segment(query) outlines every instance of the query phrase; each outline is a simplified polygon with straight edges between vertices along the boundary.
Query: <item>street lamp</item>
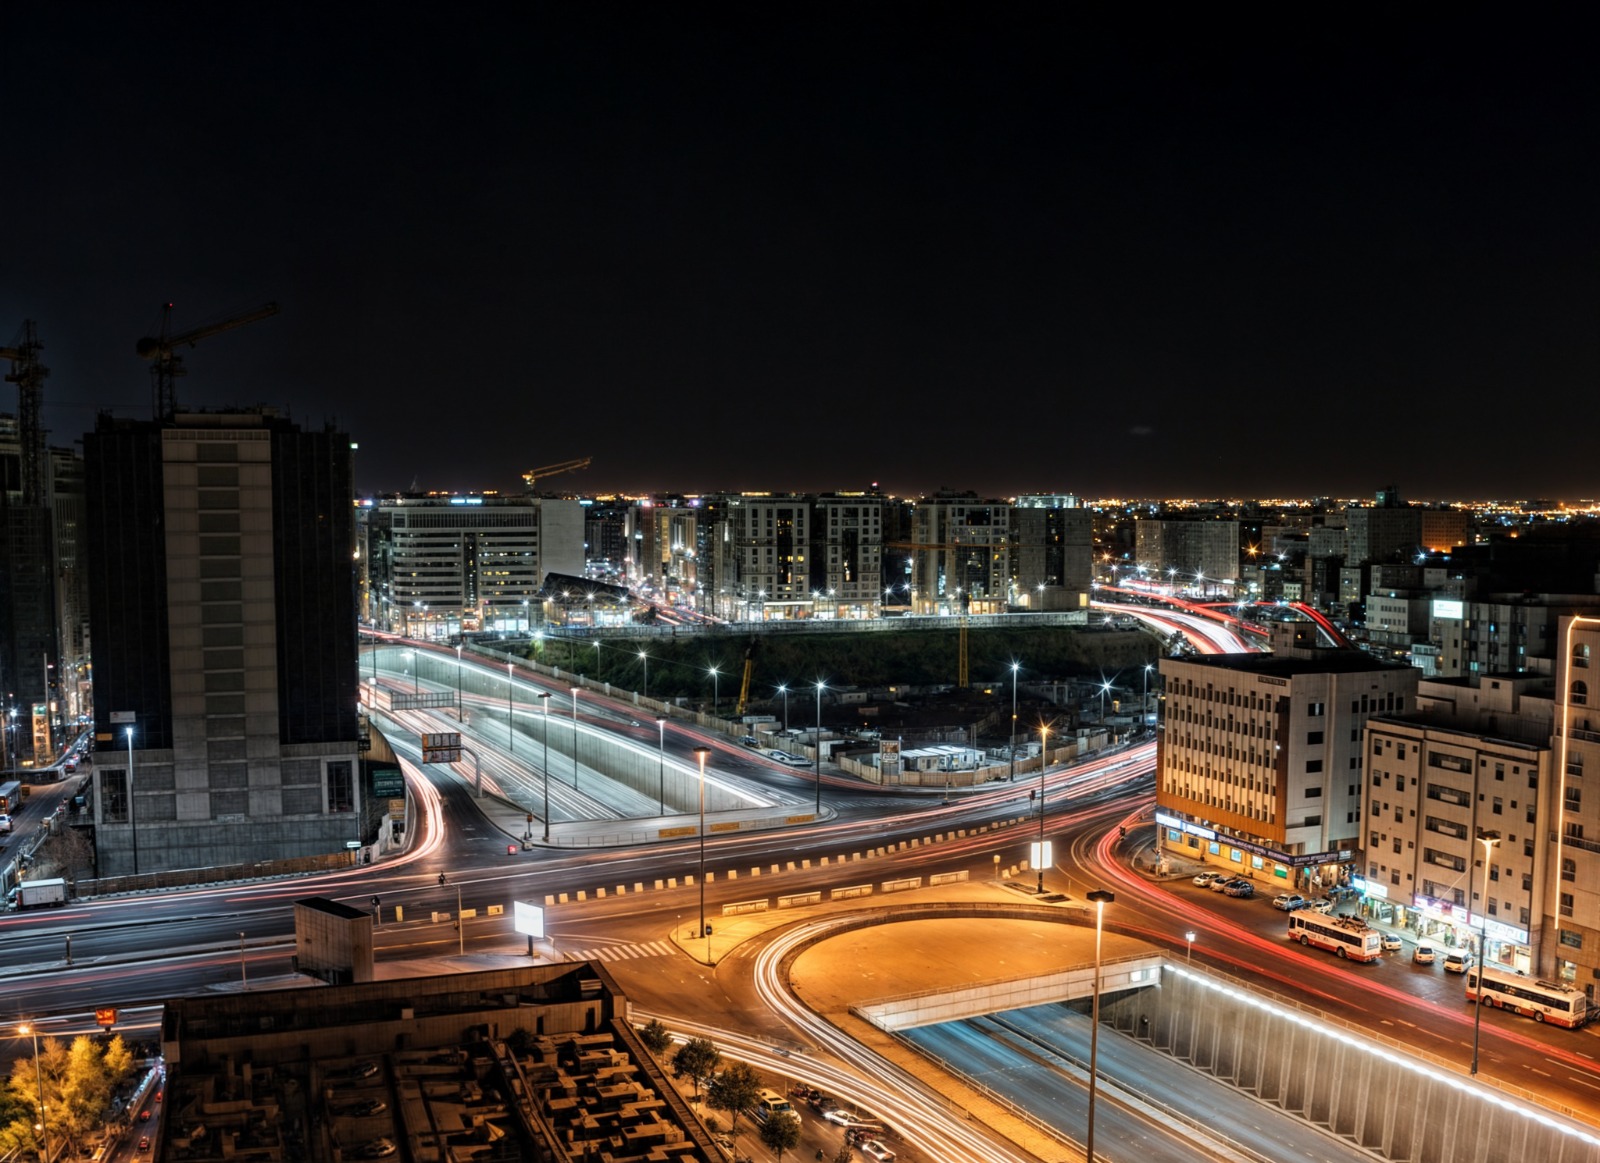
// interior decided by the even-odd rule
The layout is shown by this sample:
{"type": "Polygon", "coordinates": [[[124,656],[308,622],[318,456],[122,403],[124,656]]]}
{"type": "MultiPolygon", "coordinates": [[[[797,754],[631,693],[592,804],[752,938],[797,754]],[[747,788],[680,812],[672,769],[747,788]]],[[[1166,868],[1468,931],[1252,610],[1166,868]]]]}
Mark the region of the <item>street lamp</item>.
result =
{"type": "Polygon", "coordinates": [[[514,756],[514,720],[513,697],[513,663],[508,660],[507,665],[508,686],[507,691],[508,723],[508,752],[514,756]]]}
{"type": "Polygon", "coordinates": [[[573,786],[576,791],[578,785],[579,747],[578,722],[578,699],[580,692],[580,688],[574,685],[571,689],[572,701],[572,713],[574,744],[574,771],[573,786]]]}
{"type": "Polygon", "coordinates": [[[1086,1141],[1086,1163],[1094,1163],[1095,1102],[1097,1075],[1097,1054],[1101,973],[1101,944],[1104,906],[1115,901],[1114,893],[1103,890],[1095,890],[1087,893],[1087,899],[1096,905],[1096,925],[1095,962],[1092,997],[1092,1013],[1088,1111],[1086,1141]]]}
{"type": "Polygon", "coordinates": [[[134,760],[133,743],[134,727],[130,725],[126,729],[128,757],[127,794],[133,868],[133,875],[138,876],[137,828],[135,808],[134,785],[134,760]]]}
{"type": "Polygon", "coordinates": [[[1186,960],[1186,964],[1192,963],[1192,947],[1197,935],[1194,930],[1190,930],[1185,933],[1185,938],[1187,943],[1186,960]]]}
{"type": "Polygon", "coordinates": [[[548,750],[548,725],[550,692],[541,692],[538,696],[543,709],[542,719],[543,765],[543,840],[548,843],[550,834],[550,812],[548,750]]]}
{"type": "Polygon", "coordinates": [[[705,800],[706,764],[711,751],[709,747],[701,746],[694,749],[699,769],[699,885],[700,907],[699,936],[707,938],[707,959],[709,963],[709,932],[706,927],[705,912],[705,800]]]}
{"type": "Polygon", "coordinates": [[[457,674],[458,684],[458,696],[457,701],[458,721],[462,719],[463,715],[462,698],[462,670],[463,666],[462,659],[463,644],[458,643],[456,647],[458,658],[457,674]]]}
{"type": "Polygon", "coordinates": [[[247,987],[247,971],[245,957],[245,941],[246,935],[245,931],[239,931],[238,935],[240,942],[239,952],[241,975],[241,987],[247,987]]]}
{"type": "Polygon", "coordinates": [[[1141,733],[1148,725],[1148,688],[1150,672],[1154,669],[1154,664],[1148,663],[1143,666],[1143,675],[1144,687],[1141,699],[1141,718],[1140,727],[1141,733]]]}
{"type": "Polygon", "coordinates": [[[642,650],[638,654],[643,666],[643,675],[641,697],[647,700],[648,696],[648,653],[642,650]]]}
{"type": "Polygon", "coordinates": [[[1039,830],[1036,892],[1042,895],[1044,891],[1043,879],[1045,844],[1045,777],[1048,756],[1047,747],[1047,740],[1050,729],[1048,725],[1042,723],[1039,728],[1041,736],[1041,753],[1039,803],[1039,830]]]}
{"type": "Polygon", "coordinates": [[[821,791],[820,774],[821,740],[820,704],[822,692],[825,688],[825,683],[819,680],[815,685],[816,689],[816,730],[815,741],[816,783],[816,803],[815,812],[820,816],[820,795],[821,791]]]}
{"type": "Polygon", "coordinates": [[[1107,681],[1102,681],[1100,692],[1100,721],[1103,726],[1105,719],[1105,699],[1106,695],[1112,688],[1111,682],[1107,681]]]}
{"type": "Polygon", "coordinates": [[[1501,841],[1499,831],[1480,831],[1476,839],[1483,845],[1483,874],[1480,892],[1480,914],[1479,937],[1476,965],[1469,968],[1476,980],[1474,1011],[1474,1033],[1471,1075],[1475,1077],[1479,1070],[1479,1041],[1484,983],[1483,978],[1484,954],[1486,941],[1488,864],[1491,849],[1501,841]]]}
{"type": "Polygon", "coordinates": [[[31,1035],[34,1054],[39,1118],[40,1152],[43,1159],[49,1158],[45,1095],[42,1078],[42,1063],[39,1052],[38,1043],[37,1024],[29,1023],[18,1028],[20,1034],[31,1035]]]}
{"type": "Polygon", "coordinates": [[[788,702],[789,690],[786,684],[781,684],[777,688],[783,699],[784,717],[783,725],[785,734],[787,734],[789,727],[788,702]]]}
{"type": "Polygon", "coordinates": [[[713,666],[709,668],[709,673],[714,681],[714,704],[712,713],[714,718],[720,718],[720,677],[718,667],[713,666]]]}
{"type": "Polygon", "coordinates": [[[1017,678],[1021,663],[1014,661],[1011,664],[1013,696],[1012,703],[1010,743],[1010,770],[1008,781],[1014,783],[1015,775],[1015,739],[1017,720],[1017,678]]]}
{"type": "Polygon", "coordinates": [[[415,650],[408,650],[407,653],[410,660],[413,673],[414,683],[414,694],[420,694],[420,671],[419,660],[415,650]]]}
{"type": "Polygon", "coordinates": [[[659,739],[658,740],[658,763],[659,803],[658,808],[659,814],[664,816],[664,731],[666,720],[664,716],[657,718],[659,739]]]}

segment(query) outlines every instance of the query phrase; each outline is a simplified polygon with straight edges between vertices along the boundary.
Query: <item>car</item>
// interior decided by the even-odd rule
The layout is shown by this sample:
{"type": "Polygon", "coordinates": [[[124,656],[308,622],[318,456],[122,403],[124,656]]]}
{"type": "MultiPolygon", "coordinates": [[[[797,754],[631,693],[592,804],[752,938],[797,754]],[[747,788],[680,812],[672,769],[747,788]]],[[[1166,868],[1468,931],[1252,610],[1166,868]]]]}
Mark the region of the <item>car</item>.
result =
{"type": "Polygon", "coordinates": [[[758,748],[760,745],[758,740],[754,736],[746,735],[740,741],[742,745],[752,748],[758,748]]]}
{"type": "Polygon", "coordinates": [[[1208,887],[1211,891],[1218,892],[1223,892],[1229,884],[1233,882],[1236,878],[1227,876],[1222,876],[1212,881],[1208,887]]]}
{"type": "Polygon", "coordinates": [[[1382,936],[1381,945],[1384,952],[1397,952],[1401,951],[1403,947],[1403,943],[1401,939],[1398,935],[1386,933],[1382,936]]]}
{"type": "Polygon", "coordinates": [[[1303,907],[1319,913],[1326,914],[1330,913],[1334,907],[1334,903],[1331,899],[1325,898],[1308,900],[1303,907]]]}
{"type": "Polygon", "coordinates": [[[1431,946],[1419,943],[1414,950],[1412,960],[1414,964],[1432,965],[1435,961],[1435,952],[1431,946]]]}
{"type": "Polygon", "coordinates": [[[840,1107],[832,1107],[823,1112],[823,1117],[826,1121],[841,1126],[847,1126],[856,1120],[854,1114],[840,1107]]]}
{"type": "Polygon", "coordinates": [[[138,1145],[138,1150],[145,1151],[150,1149],[151,1143],[149,1136],[141,1136],[138,1145]]]}
{"type": "Polygon", "coordinates": [[[382,1137],[368,1141],[356,1152],[360,1157],[370,1159],[383,1158],[395,1154],[398,1148],[394,1141],[386,1137],[382,1137]]]}
{"type": "Polygon", "coordinates": [[[1195,885],[1201,887],[1208,887],[1222,875],[1213,871],[1202,871],[1194,876],[1192,882],[1195,885]]]}
{"type": "Polygon", "coordinates": [[[1230,883],[1225,889],[1225,895],[1236,898],[1245,898],[1254,896],[1254,884],[1247,880],[1237,880],[1230,883]]]}
{"type": "Polygon", "coordinates": [[[150,1108],[147,1107],[140,1111],[138,1118],[142,1122],[148,1122],[152,1116],[152,1112],[150,1108]]]}
{"type": "Polygon", "coordinates": [[[356,1117],[365,1117],[385,1113],[388,1109],[387,1104],[383,1100],[375,1098],[368,1098],[356,1102],[345,1108],[343,1113],[356,1117]]]}
{"type": "Polygon", "coordinates": [[[1466,973],[1472,961],[1471,956],[1460,950],[1450,950],[1445,953],[1443,959],[1443,967],[1446,972],[1460,974],[1466,973]]]}
{"type": "Polygon", "coordinates": [[[869,1139],[859,1144],[859,1148],[867,1157],[880,1161],[890,1161],[896,1158],[896,1154],[878,1139],[869,1139]]]}
{"type": "Polygon", "coordinates": [[[1272,903],[1274,907],[1283,911],[1294,911],[1302,908],[1307,903],[1303,897],[1297,894],[1281,894],[1273,899],[1272,903]]]}

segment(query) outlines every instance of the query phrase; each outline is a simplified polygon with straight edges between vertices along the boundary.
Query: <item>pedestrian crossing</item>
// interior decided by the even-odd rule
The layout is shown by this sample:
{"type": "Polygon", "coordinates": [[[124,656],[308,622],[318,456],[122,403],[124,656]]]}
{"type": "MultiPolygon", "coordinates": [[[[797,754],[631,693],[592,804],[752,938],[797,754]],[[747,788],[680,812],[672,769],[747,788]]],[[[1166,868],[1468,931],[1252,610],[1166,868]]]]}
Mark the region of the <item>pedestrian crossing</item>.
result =
{"type": "Polygon", "coordinates": [[[654,942],[607,946],[585,949],[572,949],[564,950],[566,957],[571,960],[615,961],[674,955],[678,950],[670,941],[654,941],[654,942]]]}

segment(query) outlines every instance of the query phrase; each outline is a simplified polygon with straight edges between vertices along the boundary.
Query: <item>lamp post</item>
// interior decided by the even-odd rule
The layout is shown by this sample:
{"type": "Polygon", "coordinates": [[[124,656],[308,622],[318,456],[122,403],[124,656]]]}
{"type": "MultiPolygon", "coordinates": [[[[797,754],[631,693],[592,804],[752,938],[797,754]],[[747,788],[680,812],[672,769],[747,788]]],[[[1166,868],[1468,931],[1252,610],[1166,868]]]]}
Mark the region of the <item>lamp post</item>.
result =
{"type": "Polygon", "coordinates": [[[1015,776],[1015,739],[1017,720],[1017,678],[1021,663],[1013,661],[1010,667],[1012,674],[1012,703],[1010,745],[1010,770],[1008,782],[1014,782],[1015,776]]]}
{"type": "Polygon", "coordinates": [[[1192,963],[1192,947],[1197,935],[1194,930],[1190,930],[1185,933],[1185,938],[1187,943],[1186,960],[1186,964],[1192,963]]]}
{"type": "Polygon", "coordinates": [[[462,657],[463,644],[458,643],[456,647],[458,657],[457,676],[458,683],[457,702],[458,722],[463,718],[462,677],[462,670],[463,666],[462,657]]]}
{"type": "Polygon", "coordinates": [[[514,756],[514,720],[513,697],[513,662],[507,661],[507,684],[508,732],[508,752],[514,756]]]}
{"type": "Polygon", "coordinates": [[[37,1024],[30,1023],[19,1026],[19,1034],[31,1035],[34,1054],[39,1118],[39,1128],[41,1159],[49,1159],[45,1096],[42,1078],[42,1062],[39,1054],[37,1024]]]}
{"type": "Polygon", "coordinates": [[[658,782],[659,786],[658,797],[659,801],[658,808],[659,814],[664,816],[665,812],[664,805],[664,731],[666,720],[663,716],[657,718],[658,730],[658,782]]]}
{"type": "Polygon", "coordinates": [[[578,699],[580,692],[580,687],[575,686],[571,687],[572,704],[572,714],[574,745],[573,751],[574,769],[573,787],[576,791],[578,784],[579,748],[578,721],[578,699]]]}
{"type": "Polygon", "coordinates": [[[714,693],[713,718],[720,718],[720,677],[718,667],[714,666],[709,668],[709,673],[714,682],[714,693]]]}
{"type": "Polygon", "coordinates": [[[1047,765],[1047,740],[1050,728],[1042,723],[1040,727],[1041,741],[1041,761],[1040,770],[1038,851],[1036,892],[1042,895],[1044,891],[1043,877],[1045,845],[1045,776],[1047,765]]]}
{"type": "Polygon", "coordinates": [[[128,762],[127,793],[133,868],[133,875],[138,876],[138,864],[137,831],[134,790],[134,760],[133,743],[134,727],[130,725],[126,729],[126,734],[128,749],[128,762]]]}
{"type": "Polygon", "coordinates": [[[821,739],[820,705],[822,693],[826,684],[819,680],[815,685],[816,703],[816,730],[815,741],[816,783],[816,801],[815,812],[820,816],[820,796],[821,790],[820,773],[821,739]]]}
{"type": "Polygon", "coordinates": [[[1100,713],[1099,717],[1102,725],[1105,723],[1105,699],[1106,695],[1111,689],[1111,683],[1108,681],[1102,681],[1100,692],[1100,713]]]}
{"type": "Polygon", "coordinates": [[[414,684],[414,694],[420,694],[420,665],[416,650],[408,650],[407,653],[411,663],[411,668],[413,672],[414,684]]]}
{"type": "Polygon", "coordinates": [[[700,907],[699,936],[707,938],[707,959],[709,963],[709,933],[706,927],[705,912],[705,801],[706,764],[711,751],[709,747],[702,746],[694,749],[699,769],[699,886],[700,907]]]}
{"type": "Polygon", "coordinates": [[[541,692],[538,696],[543,709],[542,719],[543,765],[543,840],[548,843],[550,834],[550,812],[548,750],[548,725],[550,692],[541,692]]]}
{"type": "Polygon", "coordinates": [[[245,931],[239,931],[238,935],[240,940],[239,953],[241,976],[241,987],[247,987],[247,971],[245,957],[245,941],[246,935],[245,931]]]}
{"type": "Polygon", "coordinates": [[[1483,874],[1480,892],[1480,909],[1479,942],[1475,966],[1468,967],[1476,980],[1474,1011],[1474,1027],[1473,1050],[1470,1074],[1475,1077],[1479,1070],[1479,1044],[1482,1008],[1484,952],[1486,942],[1487,906],[1486,900],[1489,856],[1492,848],[1500,842],[1499,831],[1479,831],[1476,839],[1483,845],[1483,874]]]}
{"type": "Polygon", "coordinates": [[[638,654],[643,666],[643,675],[641,697],[647,700],[648,696],[648,653],[642,650],[638,654]]]}
{"type": "Polygon", "coordinates": [[[1154,664],[1146,663],[1143,668],[1143,676],[1144,686],[1141,699],[1141,717],[1140,728],[1141,732],[1148,727],[1148,689],[1150,672],[1154,669],[1154,664]]]}
{"type": "Polygon", "coordinates": [[[1087,893],[1087,899],[1096,905],[1096,916],[1095,966],[1093,980],[1092,1001],[1091,1051],[1090,1058],[1088,1111],[1086,1139],[1086,1163],[1094,1163],[1095,1103],[1097,1075],[1097,1055],[1101,969],[1101,944],[1104,906],[1114,902],[1114,894],[1104,890],[1095,890],[1087,893]]]}
{"type": "Polygon", "coordinates": [[[784,717],[783,723],[785,735],[787,734],[789,727],[788,702],[789,690],[786,684],[781,684],[777,688],[783,699],[784,717]]]}

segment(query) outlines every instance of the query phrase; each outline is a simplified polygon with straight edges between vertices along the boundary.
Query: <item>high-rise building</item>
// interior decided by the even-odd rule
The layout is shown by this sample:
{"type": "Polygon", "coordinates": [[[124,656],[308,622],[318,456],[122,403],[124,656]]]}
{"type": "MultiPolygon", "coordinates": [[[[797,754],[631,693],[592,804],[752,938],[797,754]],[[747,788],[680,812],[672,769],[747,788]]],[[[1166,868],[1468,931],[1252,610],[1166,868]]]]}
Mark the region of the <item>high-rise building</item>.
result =
{"type": "Polygon", "coordinates": [[[103,416],[84,442],[89,609],[94,658],[96,752],[94,818],[98,873],[112,875],[326,853],[358,838],[358,711],[351,447],[347,435],[330,429],[308,432],[266,410],[179,414],[167,421],[134,421],[103,416]]]}
{"type": "Polygon", "coordinates": [[[1012,605],[1036,612],[1087,609],[1093,576],[1093,537],[1091,515],[1071,496],[1026,495],[1017,497],[1011,510],[1012,534],[1012,605]]]}
{"type": "Polygon", "coordinates": [[[1314,648],[1305,623],[1284,625],[1275,630],[1272,654],[1235,654],[1160,661],[1165,693],[1158,745],[1157,821],[1162,848],[1293,887],[1341,879],[1356,868],[1361,840],[1362,729],[1371,715],[1402,712],[1412,707],[1418,679],[1415,669],[1378,660],[1360,650],[1314,648]]]}
{"type": "Polygon", "coordinates": [[[1553,891],[1547,897],[1546,926],[1554,941],[1546,946],[1555,977],[1579,985],[1594,1001],[1600,981],[1600,788],[1589,790],[1600,776],[1600,616],[1590,614],[1561,618],[1556,679],[1556,736],[1551,743],[1556,752],[1550,818],[1558,822],[1548,831],[1553,838],[1550,866],[1555,872],[1553,891]]]}
{"type": "Polygon", "coordinates": [[[1166,576],[1173,570],[1181,583],[1231,582],[1239,578],[1240,524],[1235,520],[1181,519],[1159,519],[1147,518],[1136,521],[1136,563],[1155,576],[1166,576]]]}
{"type": "Polygon", "coordinates": [[[6,757],[12,767],[49,763],[60,745],[59,648],[56,575],[58,568],[53,516],[48,496],[33,496],[28,485],[31,463],[45,459],[42,447],[29,452],[15,417],[0,414],[0,566],[0,716],[8,723],[6,757]]]}

